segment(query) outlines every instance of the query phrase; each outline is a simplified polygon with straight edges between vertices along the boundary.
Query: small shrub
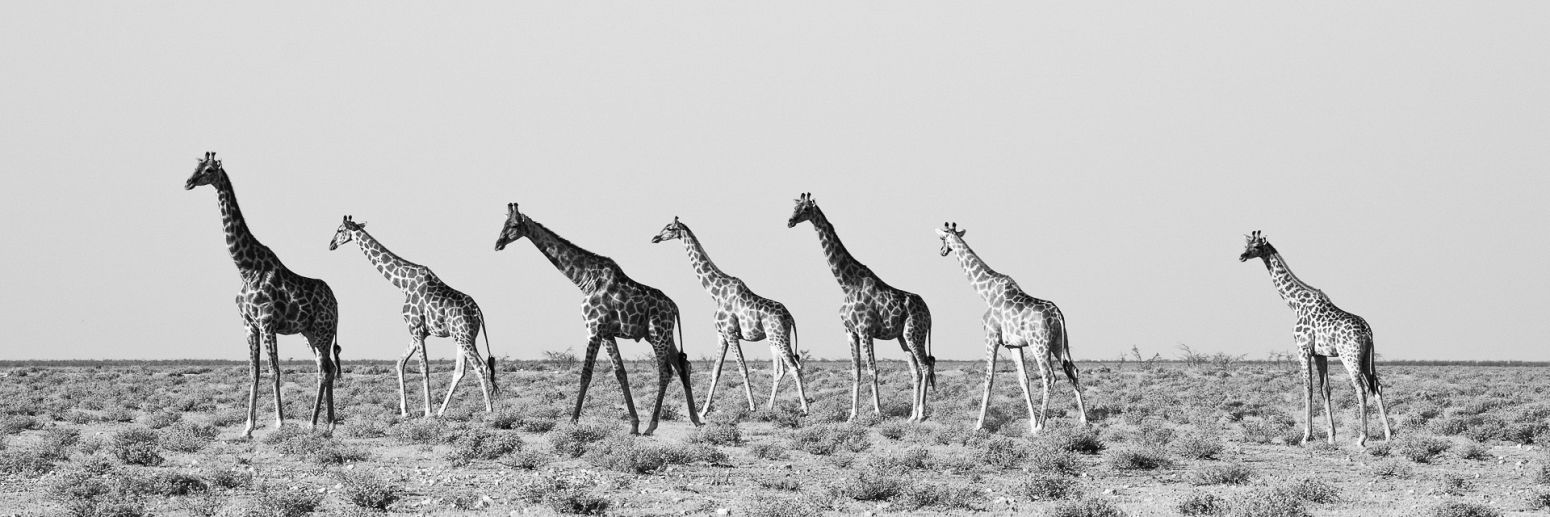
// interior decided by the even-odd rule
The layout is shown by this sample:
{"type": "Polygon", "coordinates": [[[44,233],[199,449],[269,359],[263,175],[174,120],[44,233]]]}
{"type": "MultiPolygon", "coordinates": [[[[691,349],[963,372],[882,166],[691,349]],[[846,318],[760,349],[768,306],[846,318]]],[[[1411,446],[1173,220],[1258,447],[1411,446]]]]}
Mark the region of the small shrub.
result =
{"type": "Polygon", "coordinates": [[[390,426],[389,422],[379,419],[352,419],[347,424],[338,426],[336,430],[336,435],[342,438],[355,439],[367,439],[387,436],[390,426]]]}
{"type": "Polygon", "coordinates": [[[165,427],[158,432],[158,441],[165,449],[177,452],[192,453],[201,450],[217,437],[219,432],[214,426],[188,421],[179,421],[165,427]]]}
{"type": "Polygon", "coordinates": [[[741,515],[749,517],[784,517],[796,515],[819,515],[823,513],[823,509],[809,499],[802,497],[754,495],[744,506],[741,515]]]}
{"type": "Polygon", "coordinates": [[[1131,447],[1127,447],[1108,452],[1106,460],[1110,467],[1117,470],[1153,470],[1159,468],[1172,467],[1172,461],[1160,452],[1131,447]]]}
{"type": "Polygon", "coordinates": [[[417,419],[401,423],[389,429],[389,435],[402,442],[412,444],[433,445],[445,442],[447,432],[446,425],[439,420],[431,419],[417,419]]]}
{"type": "Polygon", "coordinates": [[[470,428],[455,434],[452,441],[453,449],[448,458],[454,466],[463,466],[474,460],[494,460],[511,453],[521,450],[523,442],[517,434],[512,432],[499,432],[481,428],[470,428]]]}
{"type": "Polygon", "coordinates": [[[605,515],[610,505],[607,500],[594,494],[571,490],[550,493],[543,498],[544,504],[556,512],[563,514],[586,515],[605,515]]]}
{"type": "Polygon", "coordinates": [[[1190,482],[1195,485],[1220,485],[1224,484],[1237,485],[1245,484],[1254,474],[1250,468],[1240,463],[1227,463],[1229,464],[1210,465],[1192,473],[1190,482]]]}
{"type": "Polygon", "coordinates": [[[1014,439],[1002,437],[993,437],[987,441],[981,449],[977,452],[977,456],[984,464],[1003,469],[1018,467],[1028,455],[1028,451],[1023,444],[1014,439]]]}
{"type": "Polygon", "coordinates": [[[897,499],[898,504],[905,508],[917,510],[924,508],[929,508],[946,511],[955,510],[973,510],[975,502],[980,499],[980,494],[971,487],[951,484],[925,483],[917,483],[909,486],[897,499]]]}
{"type": "Polygon", "coordinates": [[[1502,512],[1493,508],[1479,504],[1454,501],[1447,501],[1433,508],[1429,514],[1433,517],[1499,517],[1503,515],[1502,512]]]}
{"type": "Polygon", "coordinates": [[[292,491],[274,488],[268,485],[260,485],[258,492],[252,503],[243,516],[301,517],[317,510],[322,501],[322,495],[310,490],[292,491]]]}
{"type": "Polygon", "coordinates": [[[0,474],[13,475],[32,478],[41,476],[50,472],[55,468],[55,459],[49,455],[35,450],[9,450],[0,452],[0,474]]]}
{"type": "Polygon", "coordinates": [[[157,452],[159,438],[155,432],[145,428],[130,428],[113,434],[112,452],[115,457],[125,464],[145,466],[159,466],[166,460],[157,452]]]}
{"type": "Polygon", "coordinates": [[[909,425],[900,420],[891,420],[881,424],[875,428],[881,436],[891,440],[900,440],[909,430],[909,425]]]}
{"type": "Polygon", "coordinates": [[[837,495],[861,501],[882,501],[891,499],[899,495],[906,487],[905,481],[894,473],[882,469],[872,468],[856,470],[842,480],[840,485],[836,489],[837,495]]]}
{"type": "Polygon", "coordinates": [[[1393,442],[1383,442],[1381,443],[1373,444],[1366,447],[1366,452],[1370,455],[1376,457],[1389,457],[1393,452],[1393,442]]]}
{"type": "Polygon", "coordinates": [[[306,454],[307,461],[314,464],[328,466],[336,466],[354,462],[360,462],[369,459],[370,455],[366,450],[346,445],[335,440],[327,439],[319,443],[318,447],[306,454]]]}
{"type": "Polygon", "coordinates": [[[1175,510],[1184,515],[1189,516],[1212,515],[1220,515],[1225,513],[1227,509],[1227,502],[1221,497],[1213,493],[1196,490],[1189,493],[1175,505],[1175,510]]]}
{"type": "Polygon", "coordinates": [[[1421,436],[1423,437],[1407,437],[1396,444],[1397,453],[1417,463],[1429,463],[1437,456],[1451,447],[1451,443],[1445,439],[1421,436]]]}
{"type": "Polygon", "coordinates": [[[582,456],[593,443],[600,441],[607,437],[610,432],[608,428],[597,425],[582,423],[584,424],[569,424],[557,427],[551,432],[550,443],[555,452],[573,458],[582,456]]]}
{"type": "Polygon", "coordinates": [[[128,492],[150,494],[165,497],[186,496],[207,491],[209,487],[207,483],[198,477],[178,472],[156,472],[142,478],[138,478],[126,476],[124,480],[126,485],[130,485],[128,492]]]}
{"type": "Polygon", "coordinates": [[[538,451],[528,450],[524,450],[511,455],[505,459],[500,461],[501,464],[512,468],[524,470],[534,470],[548,463],[551,459],[548,455],[538,451]]]}
{"type": "Polygon", "coordinates": [[[1372,469],[1373,474],[1380,477],[1391,478],[1409,478],[1412,474],[1413,470],[1410,464],[1391,459],[1373,464],[1372,469]]]}
{"type": "Polygon", "coordinates": [[[1112,503],[1103,499],[1082,498],[1077,500],[1061,503],[1054,507],[1048,515],[1052,517],[1125,517],[1125,513],[1112,503]]]}
{"type": "Polygon", "coordinates": [[[1439,485],[1438,492],[1446,495],[1460,496],[1471,489],[1472,485],[1463,477],[1455,474],[1444,474],[1439,481],[1439,485]]]}
{"type": "Polygon", "coordinates": [[[715,447],[705,443],[695,443],[691,444],[672,444],[661,447],[668,463],[677,464],[687,464],[700,462],[718,465],[726,463],[727,457],[725,453],[715,447]]]}
{"type": "Polygon", "coordinates": [[[587,459],[599,467],[626,473],[643,474],[653,472],[663,467],[668,463],[665,451],[662,448],[649,443],[643,443],[633,436],[623,435],[615,435],[597,442],[586,453],[587,459]]]}
{"type": "Polygon", "coordinates": [[[736,423],[712,423],[698,428],[689,440],[693,443],[704,443],[721,446],[735,446],[742,443],[742,435],[736,423]]]}
{"type": "Polygon", "coordinates": [[[162,429],[172,425],[178,422],[182,419],[181,413],[170,411],[159,411],[157,412],[148,414],[145,418],[145,426],[151,429],[162,429]]]}
{"type": "Polygon", "coordinates": [[[1486,460],[1491,459],[1487,448],[1481,444],[1471,441],[1454,446],[1453,451],[1459,458],[1467,460],[1486,460]]]}
{"type": "Polygon", "coordinates": [[[1045,449],[1035,449],[1030,453],[1028,461],[1035,470],[1048,473],[1072,476],[1080,475],[1083,467],[1077,453],[1065,450],[1045,449]]]}
{"type": "Polygon", "coordinates": [[[827,423],[815,425],[797,430],[793,439],[794,448],[816,455],[830,455],[842,449],[852,452],[861,452],[867,450],[871,445],[866,428],[848,424],[827,423]]]}
{"type": "Polygon", "coordinates": [[[1205,460],[1218,458],[1224,448],[1220,440],[1216,437],[1200,433],[1191,433],[1183,436],[1172,442],[1172,449],[1181,456],[1188,459],[1205,460]]]}
{"type": "Polygon", "coordinates": [[[385,511],[390,505],[402,498],[403,490],[399,486],[385,482],[372,475],[364,473],[344,473],[339,475],[342,489],[341,493],[347,501],[358,507],[380,511],[385,511]]]}
{"type": "Polygon", "coordinates": [[[1528,509],[1532,511],[1550,509],[1550,492],[1537,491],[1530,494],[1527,498],[1528,509]]]}
{"type": "Polygon", "coordinates": [[[80,442],[80,433],[78,429],[54,427],[47,430],[39,443],[35,446],[36,450],[57,460],[66,460],[69,456],[70,449],[80,442]]]}
{"type": "Polygon", "coordinates": [[[1535,477],[1536,481],[1541,484],[1550,484],[1550,463],[1543,463],[1539,468],[1535,477]]]}
{"type": "Polygon", "coordinates": [[[778,443],[772,442],[754,444],[750,450],[756,458],[767,460],[782,460],[788,457],[785,447],[778,443]]]}
{"type": "Polygon", "coordinates": [[[245,489],[252,486],[253,478],[252,473],[237,470],[227,469],[216,470],[208,471],[205,476],[209,484],[213,487],[230,490],[245,489]]]}
{"type": "Polygon", "coordinates": [[[1259,489],[1244,493],[1240,493],[1227,500],[1225,513],[1234,517],[1307,517],[1311,515],[1301,500],[1282,490],[1270,489],[1259,489]]]}
{"type": "Polygon", "coordinates": [[[772,490],[793,491],[800,491],[802,482],[788,474],[781,476],[767,476],[756,479],[756,484],[763,488],[772,490]]]}
{"type": "Polygon", "coordinates": [[[492,428],[502,430],[520,430],[524,421],[524,416],[522,412],[512,409],[499,409],[490,419],[490,424],[492,428]]]}
{"type": "Polygon", "coordinates": [[[1040,437],[1041,442],[1058,450],[1064,450],[1089,455],[1097,454],[1106,448],[1097,431],[1087,428],[1058,428],[1050,431],[1040,437]]]}
{"type": "Polygon", "coordinates": [[[1281,491],[1290,496],[1301,501],[1318,504],[1336,503],[1340,498],[1339,488],[1332,484],[1313,478],[1305,478],[1280,488],[1281,491]]]}
{"type": "Polygon", "coordinates": [[[299,426],[292,425],[279,428],[262,437],[259,442],[270,447],[279,453],[287,456],[296,455],[304,455],[322,446],[325,439],[323,435],[312,432],[299,426]]]}
{"type": "Polygon", "coordinates": [[[1068,477],[1043,474],[1036,474],[1024,481],[1021,486],[1024,496],[1033,501],[1063,500],[1074,496],[1079,495],[1079,487],[1076,481],[1068,477]]]}
{"type": "Polygon", "coordinates": [[[0,418],[0,435],[10,435],[17,434],[25,430],[32,430],[41,429],[42,423],[30,416],[20,415],[7,415],[0,418]]]}

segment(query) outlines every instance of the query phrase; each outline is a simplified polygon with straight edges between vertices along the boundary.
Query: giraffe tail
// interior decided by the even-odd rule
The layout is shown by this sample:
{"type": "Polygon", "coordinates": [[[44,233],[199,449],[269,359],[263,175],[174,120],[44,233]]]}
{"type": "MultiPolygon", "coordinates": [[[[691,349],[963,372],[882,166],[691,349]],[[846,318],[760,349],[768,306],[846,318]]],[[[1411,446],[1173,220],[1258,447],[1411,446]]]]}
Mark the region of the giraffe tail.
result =
{"type": "Polygon", "coordinates": [[[490,385],[492,393],[499,393],[499,387],[496,381],[495,368],[496,364],[496,360],[491,347],[484,315],[481,308],[475,307],[479,312],[481,332],[484,336],[486,344],[486,373],[488,384],[490,385]]]}
{"type": "Polygon", "coordinates": [[[1060,359],[1062,369],[1070,381],[1075,385],[1079,382],[1078,380],[1079,370],[1072,357],[1069,344],[1069,339],[1064,328],[1062,328],[1060,337],[1061,341],[1061,350],[1060,359]]]}
{"type": "Polygon", "coordinates": [[[1370,393],[1375,394],[1379,394],[1380,386],[1379,377],[1375,365],[1375,353],[1370,342],[1363,349],[1360,368],[1359,378],[1365,389],[1370,393]]]}
{"type": "Polygon", "coordinates": [[[935,368],[936,358],[931,353],[931,331],[928,329],[926,341],[927,343],[927,355],[924,362],[927,370],[927,387],[935,392],[935,368]]]}
{"type": "Polygon", "coordinates": [[[791,342],[792,360],[799,369],[802,367],[802,360],[799,346],[798,333],[797,327],[793,318],[791,318],[788,313],[788,318],[790,318],[790,325],[792,336],[791,342]]]}
{"type": "Polygon", "coordinates": [[[334,342],[332,348],[332,353],[334,373],[334,377],[338,379],[342,378],[342,364],[340,360],[341,347],[338,343],[337,333],[334,337],[334,342]]]}

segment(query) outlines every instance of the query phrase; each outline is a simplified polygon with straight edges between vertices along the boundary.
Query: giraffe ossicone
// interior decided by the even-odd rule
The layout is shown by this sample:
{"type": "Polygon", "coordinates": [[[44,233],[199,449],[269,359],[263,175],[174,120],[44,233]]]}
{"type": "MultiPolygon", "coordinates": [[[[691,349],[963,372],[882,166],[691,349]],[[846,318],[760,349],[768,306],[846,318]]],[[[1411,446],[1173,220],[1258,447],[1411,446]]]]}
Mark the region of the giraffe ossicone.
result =
{"type": "Polygon", "coordinates": [[[400,416],[408,416],[405,369],[410,358],[419,352],[423,388],[424,416],[431,416],[429,368],[425,340],[429,336],[450,337],[457,346],[455,371],[437,416],[444,414],[453,394],[464,376],[466,365],[472,363],[477,373],[487,413],[493,410],[492,398],[500,391],[495,376],[495,358],[491,349],[482,311],[472,297],[449,286],[427,267],[403,259],[389,250],[365,230],[366,223],[354,221],[353,216],[345,215],[329,245],[331,251],[348,242],[356,242],[369,262],[394,286],[406,296],[401,313],[408,328],[410,341],[405,352],[396,363],[400,392],[400,416]],[[487,356],[482,358],[477,349],[477,336],[484,330],[487,356]]]}

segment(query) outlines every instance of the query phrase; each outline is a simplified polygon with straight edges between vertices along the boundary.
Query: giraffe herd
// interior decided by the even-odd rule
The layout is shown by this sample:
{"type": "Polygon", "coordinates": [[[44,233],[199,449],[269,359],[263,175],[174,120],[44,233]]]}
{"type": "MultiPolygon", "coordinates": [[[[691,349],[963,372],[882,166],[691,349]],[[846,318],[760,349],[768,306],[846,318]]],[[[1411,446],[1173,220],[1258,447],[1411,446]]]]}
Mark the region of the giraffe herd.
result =
{"type": "MultiPolygon", "coordinates": [[[[664,292],[631,279],[615,261],[577,246],[510,205],[495,246],[496,251],[525,238],[580,290],[588,339],[571,420],[580,418],[599,348],[606,348],[630,418],[632,434],[651,434],[657,429],[665,395],[675,375],[683,387],[689,419],[697,427],[710,411],[728,348],[735,351],[749,410],[756,408],[741,342],[769,340],[773,363],[771,393],[767,406],[773,408],[787,369],[793,374],[803,414],[809,409],[795,320],[784,304],[756,295],[745,283],[716,266],[693,231],[676,217],[651,239],[652,244],[681,239],[696,277],[717,306],[713,323],[721,346],[703,408],[696,409],[678,307],[664,292]],[[658,377],[649,423],[643,433],[618,345],[616,339],[645,340],[652,346],[658,377]]],[[[306,338],[317,362],[317,391],[311,423],[315,429],[325,401],[327,406],[326,430],[334,429],[333,385],[341,371],[337,301],[326,282],[293,273],[250,232],[238,206],[230,178],[213,152],[206,152],[184,188],[209,185],[216,189],[227,245],[243,282],[235,301],[249,340],[249,415],[241,436],[249,438],[256,425],[261,343],[274,377],[276,429],[284,423],[276,336],[298,334],[306,338]]],[[[850,254],[810,193],[802,193],[795,201],[787,228],[806,222],[812,224],[829,267],[844,295],[839,313],[850,349],[852,384],[849,419],[854,420],[860,410],[863,353],[870,379],[873,413],[882,413],[873,341],[897,339],[907,358],[913,383],[910,422],[928,419],[928,393],[934,391],[936,358],[931,353],[931,312],[920,295],[890,286],[850,254]]],[[[976,429],[983,427],[1001,348],[1007,348],[1016,365],[1033,434],[1045,426],[1056,362],[1072,386],[1079,422],[1087,424],[1086,408],[1063,314],[1055,303],[1028,295],[1011,277],[994,271],[969,247],[955,222],[937,229],[942,257],[954,253],[972,286],[989,307],[983,317],[986,347],[986,374],[976,429]],[[1042,383],[1042,405],[1035,410],[1024,349],[1031,349],[1042,383]]],[[[437,415],[444,413],[469,364],[475,369],[488,412],[499,392],[484,314],[473,298],[444,284],[430,269],[395,255],[350,216],[344,216],[328,249],[355,241],[372,265],[405,295],[403,314],[411,342],[397,363],[401,416],[409,415],[404,370],[411,357],[420,352],[424,417],[432,417],[426,337],[450,337],[457,345],[456,369],[437,415]],[[487,358],[480,355],[475,339],[484,332],[487,358]]],[[[1318,381],[1331,443],[1335,441],[1327,368],[1328,357],[1341,357],[1357,393],[1361,426],[1356,443],[1366,445],[1368,394],[1376,400],[1386,439],[1392,438],[1374,358],[1372,332],[1366,321],[1333,305],[1326,295],[1295,277],[1281,256],[1257,230],[1248,237],[1240,261],[1262,258],[1279,293],[1296,315],[1295,337],[1305,373],[1305,442],[1312,437],[1314,381],[1318,381]]]]}

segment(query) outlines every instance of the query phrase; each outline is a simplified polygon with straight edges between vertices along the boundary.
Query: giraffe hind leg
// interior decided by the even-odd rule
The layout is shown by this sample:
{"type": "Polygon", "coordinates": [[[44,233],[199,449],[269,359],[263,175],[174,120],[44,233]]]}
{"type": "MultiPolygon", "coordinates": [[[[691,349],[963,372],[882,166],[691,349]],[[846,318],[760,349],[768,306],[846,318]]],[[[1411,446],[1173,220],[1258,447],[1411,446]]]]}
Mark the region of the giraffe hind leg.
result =
{"type": "Polygon", "coordinates": [[[276,429],[282,428],[284,421],[284,406],[282,396],[282,371],[279,364],[277,346],[277,335],[271,331],[265,331],[263,336],[264,344],[269,361],[273,378],[273,391],[275,402],[276,429]]]}
{"type": "Polygon", "coordinates": [[[1331,444],[1335,444],[1335,426],[1333,415],[1331,400],[1331,387],[1329,386],[1327,356],[1315,356],[1315,365],[1317,369],[1317,379],[1319,394],[1323,401],[1327,426],[1327,441],[1331,444]]]}
{"type": "MultiPolygon", "coordinates": [[[[631,435],[639,434],[639,426],[640,420],[634,404],[625,365],[614,338],[603,338],[603,343],[609,355],[614,370],[615,376],[619,383],[622,391],[624,400],[631,422],[631,435]]],[[[653,431],[649,428],[645,434],[649,434],[653,431]]],[[[655,418],[652,424],[654,429],[655,418]]]]}
{"type": "Polygon", "coordinates": [[[589,339],[579,374],[579,383],[576,400],[572,415],[571,422],[576,423],[579,419],[587,391],[590,384],[598,350],[602,338],[595,335],[589,339]]]}
{"type": "Polygon", "coordinates": [[[248,402],[247,421],[241,435],[245,438],[250,438],[255,427],[257,416],[257,404],[259,384],[261,380],[261,373],[260,334],[258,329],[249,325],[247,338],[250,350],[249,372],[250,376],[250,388],[248,402]]]}
{"type": "Polygon", "coordinates": [[[466,373],[466,366],[469,359],[464,348],[459,345],[455,358],[456,365],[453,376],[443,401],[436,413],[438,417],[443,416],[455,391],[466,373]]]}
{"type": "Polygon", "coordinates": [[[712,378],[700,415],[702,419],[711,411],[715,398],[716,391],[723,368],[725,359],[730,345],[725,334],[720,334],[720,352],[712,370],[712,378]]]}
{"type": "Polygon", "coordinates": [[[730,336],[726,338],[731,344],[735,353],[735,358],[744,380],[744,389],[749,411],[751,412],[756,409],[752,392],[751,379],[744,355],[741,346],[741,340],[736,336],[730,336]]]}

